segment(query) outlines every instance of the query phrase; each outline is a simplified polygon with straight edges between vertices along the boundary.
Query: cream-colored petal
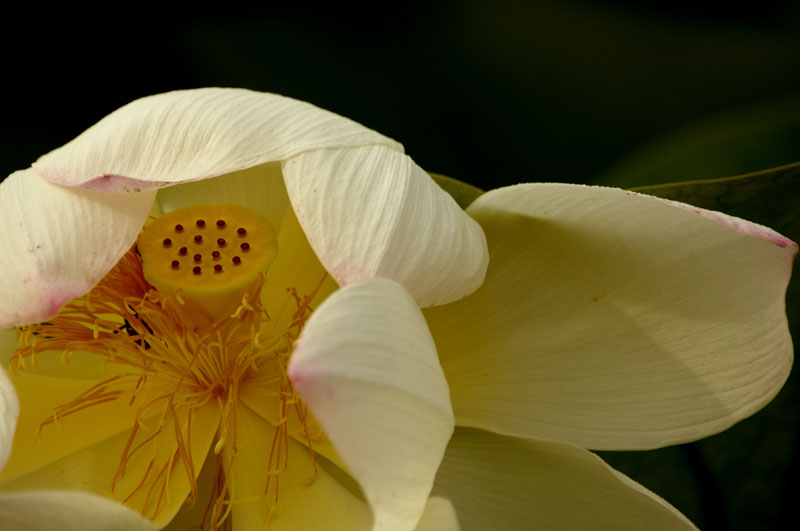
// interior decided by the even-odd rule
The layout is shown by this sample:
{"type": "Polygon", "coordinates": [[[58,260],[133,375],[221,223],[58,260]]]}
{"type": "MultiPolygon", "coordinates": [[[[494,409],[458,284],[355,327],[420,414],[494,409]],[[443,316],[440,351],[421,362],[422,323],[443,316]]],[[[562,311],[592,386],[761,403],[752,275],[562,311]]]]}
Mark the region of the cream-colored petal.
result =
{"type": "Polygon", "coordinates": [[[433,496],[429,498],[422,516],[415,530],[416,531],[459,531],[460,529],[455,509],[450,501],[445,498],[433,496]]]}
{"type": "Polygon", "coordinates": [[[13,386],[5,372],[4,368],[0,366],[0,470],[3,468],[10,454],[19,411],[19,403],[13,386]]]}
{"type": "Polygon", "coordinates": [[[158,527],[135,511],[113,501],[95,494],[74,491],[40,490],[32,491],[0,494],[0,529],[7,531],[143,531],[156,530],[158,527]]]}
{"type": "Polygon", "coordinates": [[[311,247],[292,209],[287,208],[278,233],[278,255],[268,271],[261,295],[261,301],[271,319],[268,325],[262,328],[262,339],[282,333],[295,321],[294,315],[298,309],[298,303],[294,293],[302,300],[306,297],[313,297],[310,302],[311,309],[316,308],[328,295],[339,287],[337,283],[325,269],[311,247]]]}
{"type": "Polygon", "coordinates": [[[511,187],[486,193],[467,210],[484,226],[492,259],[485,284],[473,295],[454,304],[425,311],[450,385],[457,423],[515,435],[567,441],[584,447],[600,449],[643,449],[684,442],[718,432],[758,410],[776,394],[787,377],[792,363],[792,348],[784,311],[784,295],[797,245],[764,234],[741,220],[738,228],[654,198],[615,189],[543,184],[511,187]]]}
{"type": "Polygon", "coordinates": [[[213,177],[273,161],[283,160],[308,150],[372,144],[381,144],[400,150],[399,144],[350,120],[306,103],[277,95],[230,88],[205,88],[170,92],[135,100],[107,116],[66,145],[40,158],[34,165],[41,176],[56,183],[117,192],[160,187],[170,184],[213,177]]]}
{"type": "Polygon", "coordinates": [[[463,531],[494,529],[534,529],[571,531],[584,529],[618,531],[675,531],[696,529],[684,516],[666,502],[635,482],[610,467],[594,454],[580,448],[563,443],[515,438],[467,428],[457,428],[448,448],[436,479],[434,494],[446,497],[454,504],[463,531]]]}
{"type": "Polygon", "coordinates": [[[446,381],[439,365],[434,344],[420,311],[411,297],[401,286],[389,280],[373,279],[349,285],[331,295],[309,319],[296,346],[288,368],[289,376],[300,395],[315,415],[342,458],[361,485],[373,511],[374,529],[413,530],[423,512],[436,471],[453,428],[453,420],[446,381]]]}
{"type": "Polygon", "coordinates": [[[330,150],[326,149],[304,153],[283,163],[284,178],[291,202],[311,245],[326,268],[341,285],[379,276],[402,284],[422,306],[442,304],[456,300],[475,290],[483,280],[488,260],[485,239],[480,227],[464,213],[451,197],[434,183],[432,179],[407,156],[383,146],[366,146],[357,148],[330,150]]]}
{"type": "Polygon", "coordinates": [[[320,463],[313,463],[306,447],[291,438],[276,437],[276,428],[241,403],[237,411],[237,429],[234,440],[231,436],[226,440],[225,465],[229,465],[234,441],[237,448],[229,481],[233,506],[232,519],[234,531],[264,530],[269,521],[269,531],[286,531],[322,529],[333,531],[356,531],[369,529],[370,513],[367,504],[354,493],[335,480],[320,463]]]}
{"type": "Polygon", "coordinates": [[[13,173],[0,185],[0,254],[0,292],[4,293],[0,309],[0,328],[42,321],[53,316],[68,301],[87,292],[112,268],[133,243],[141,229],[156,193],[111,194],[84,189],[63,187],[44,180],[31,170],[24,170],[13,173]]]}
{"type": "Polygon", "coordinates": [[[209,179],[163,188],[158,191],[157,202],[165,213],[183,207],[197,204],[234,203],[245,207],[258,213],[270,221],[280,234],[282,220],[290,206],[279,163],[267,163],[261,165],[209,179]]]}

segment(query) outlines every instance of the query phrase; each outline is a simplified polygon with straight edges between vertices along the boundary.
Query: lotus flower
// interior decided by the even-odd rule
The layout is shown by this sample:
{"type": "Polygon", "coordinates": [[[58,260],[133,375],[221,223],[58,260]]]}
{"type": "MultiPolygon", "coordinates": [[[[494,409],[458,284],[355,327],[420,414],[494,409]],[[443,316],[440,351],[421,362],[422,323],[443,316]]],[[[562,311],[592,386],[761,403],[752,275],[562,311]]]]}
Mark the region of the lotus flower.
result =
{"type": "Polygon", "coordinates": [[[786,380],[793,357],[782,301],[797,245],[769,229],[722,215],[615,189],[550,184],[519,185],[486,193],[464,212],[391,140],[337,115],[280,96],[229,89],[179,91],[137,100],[106,117],[70,143],[11,176],[0,186],[2,291],[0,344],[16,394],[0,379],[0,464],[11,454],[0,476],[0,524],[47,530],[59,519],[79,529],[131,528],[344,529],[512,529],[535,528],[691,529],[693,525],[669,504],[609,467],[586,449],[642,449],[693,440],[722,430],[766,405],[786,380]]]}

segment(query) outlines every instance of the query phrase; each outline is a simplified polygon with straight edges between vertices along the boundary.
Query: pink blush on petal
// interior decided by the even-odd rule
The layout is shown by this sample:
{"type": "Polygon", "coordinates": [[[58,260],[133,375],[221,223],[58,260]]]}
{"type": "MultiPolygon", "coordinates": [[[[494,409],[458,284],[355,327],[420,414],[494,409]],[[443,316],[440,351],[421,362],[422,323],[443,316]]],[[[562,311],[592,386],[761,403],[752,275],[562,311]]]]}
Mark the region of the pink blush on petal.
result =
{"type": "Polygon", "coordinates": [[[145,181],[114,174],[107,174],[100,177],[97,177],[86,182],[81,185],[82,187],[98,191],[114,193],[133,193],[157,189],[164,187],[167,183],[145,181]]]}
{"type": "Polygon", "coordinates": [[[769,242],[782,248],[790,247],[794,247],[796,253],[799,245],[777,232],[767,227],[732,216],[720,212],[708,210],[675,201],[664,199],[660,199],[665,202],[692,212],[699,215],[704,218],[716,221],[738,232],[759,238],[769,242]]]}
{"type": "Polygon", "coordinates": [[[56,288],[49,290],[46,296],[47,305],[46,306],[51,316],[56,315],[62,307],[74,298],[81,295],[81,293],[75,293],[70,290],[67,290],[63,288],[56,288]]]}

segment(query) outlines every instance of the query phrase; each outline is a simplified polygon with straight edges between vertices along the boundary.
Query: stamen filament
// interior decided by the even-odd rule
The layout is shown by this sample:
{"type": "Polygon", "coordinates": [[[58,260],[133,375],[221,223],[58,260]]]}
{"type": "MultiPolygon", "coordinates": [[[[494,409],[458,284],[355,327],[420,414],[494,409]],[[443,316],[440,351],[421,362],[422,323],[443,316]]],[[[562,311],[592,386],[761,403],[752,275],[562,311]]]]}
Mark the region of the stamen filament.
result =
{"type": "Polygon", "coordinates": [[[267,278],[262,272],[257,278],[255,294],[242,293],[238,307],[224,315],[214,318],[180,288],[170,293],[154,289],[145,281],[137,252],[133,247],[91,292],[68,303],[57,316],[48,321],[19,328],[16,335],[20,346],[9,361],[10,370],[36,368],[38,356],[55,354],[65,368],[76,353],[99,356],[104,368],[113,363],[115,374],[96,383],[67,402],[56,406],[35,432],[38,439],[47,425],[58,423],[93,406],[115,402],[133,406],[130,430],[120,449],[119,464],[109,479],[109,489],[95,487],[155,519],[166,505],[171,505],[174,497],[170,487],[177,473],[189,479],[189,505],[199,494],[192,448],[198,414],[213,400],[219,401],[221,414],[213,451],[218,455],[212,494],[205,508],[200,528],[210,519],[211,530],[227,528],[233,505],[255,500],[231,497],[231,479],[238,450],[238,413],[243,385],[255,385],[276,400],[277,416],[267,464],[263,502],[272,497],[269,514],[273,516],[280,494],[280,475],[289,468],[290,436],[308,446],[314,477],[319,474],[312,440],[325,436],[291,385],[286,369],[294,344],[327,277],[325,273],[309,294],[300,295],[295,288],[288,287],[272,319],[258,296],[267,278]],[[134,483],[127,476],[135,459],[138,477],[134,483]],[[185,319],[187,312],[194,312],[191,326],[185,319]],[[140,458],[149,448],[153,457],[140,458]]]}

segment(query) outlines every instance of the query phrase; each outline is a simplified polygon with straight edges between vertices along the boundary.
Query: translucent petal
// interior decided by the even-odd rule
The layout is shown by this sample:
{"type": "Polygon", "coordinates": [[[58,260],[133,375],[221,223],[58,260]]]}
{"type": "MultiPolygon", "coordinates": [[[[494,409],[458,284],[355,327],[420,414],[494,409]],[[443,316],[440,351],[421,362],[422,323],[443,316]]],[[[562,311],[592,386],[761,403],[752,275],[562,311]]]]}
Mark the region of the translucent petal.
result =
{"type": "Polygon", "coordinates": [[[540,529],[569,531],[583,529],[618,531],[630,530],[675,531],[696,529],[684,516],[663,500],[607,465],[597,456],[583,449],[563,443],[515,438],[467,428],[457,428],[448,448],[436,479],[434,494],[446,497],[454,504],[463,531],[482,531],[488,529],[540,529]]]}
{"type": "Polygon", "coordinates": [[[765,237],[741,219],[738,228],[657,199],[615,189],[543,184],[511,187],[486,193],[468,209],[485,229],[492,259],[485,283],[474,295],[451,305],[425,310],[449,382],[457,423],[515,435],[567,441],[584,447],[603,449],[643,449],[693,440],[722,430],[766,405],[782,386],[792,365],[792,346],[785,315],[784,294],[797,246],[765,237]]]}

